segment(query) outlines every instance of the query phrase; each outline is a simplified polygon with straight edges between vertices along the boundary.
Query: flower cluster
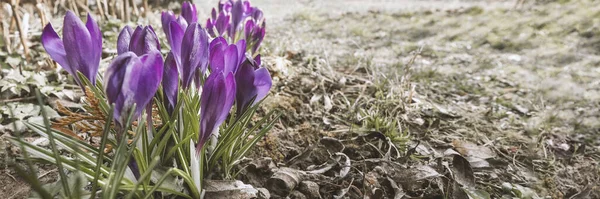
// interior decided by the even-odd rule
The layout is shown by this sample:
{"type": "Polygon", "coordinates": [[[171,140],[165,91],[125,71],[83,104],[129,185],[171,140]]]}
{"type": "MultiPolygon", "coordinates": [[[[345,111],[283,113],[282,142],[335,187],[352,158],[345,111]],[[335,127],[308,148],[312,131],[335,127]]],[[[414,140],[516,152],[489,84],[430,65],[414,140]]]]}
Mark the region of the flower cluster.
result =
{"type": "MultiPolygon", "coordinates": [[[[163,12],[161,17],[162,29],[165,33],[170,49],[164,60],[158,37],[151,26],[139,26],[134,29],[128,26],[124,27],[118,36],[117,45],[118,55],[111,61],[102,81],[108,102],[115,105],[113,116],[117,124],[124,126],[128,115],[133,112],[133,118],[140,117],[144,109],[151,110],[154,96],[158,96],[170,115],[177,112],[178,96],[182,93],[200,93],[200,108],[199,137],[196,148],[201,148],[211,135],[226,120],[235,104],[237,117],[266,96],[271,87],[271,78],[267,70],[261,66],[260,56],[257,52],[265,34],[265,22],[262,12],[257,8],[251,6],[249,0],[227,0],[219,3],[218,10],[213,9],[211,18],[207,20],[206,29],[199,24],[195,5],[184,1],[179,17],[170,11],[163,12]],[[162,85],[162,97],[157,94],[162,85]]],[[[49,23],[42,32],[42,44],[50,56],[54,60],[73,76],[79,86],[84,86],[77,74],[78,72],[95,84],[102,52],[102,34],[96,22],[88,15],[86,25],[73,12],[68,11],[64,19],[63,36],[62,41],[49,23]]]]}
{"type": "Polygon", "coordinates": [[[244,39],[247,43],[247,47],[253,56],[257,51],[265,35],[265,31],[266,23],[261,10],[255,7],[252,7],[249,0],[221,0],[218,6],[218,10],[213,8],[211,12],[211,17],[207,20],[206,25],[208,33],[213,37],[227,36],[233,39],[244,39]]]}

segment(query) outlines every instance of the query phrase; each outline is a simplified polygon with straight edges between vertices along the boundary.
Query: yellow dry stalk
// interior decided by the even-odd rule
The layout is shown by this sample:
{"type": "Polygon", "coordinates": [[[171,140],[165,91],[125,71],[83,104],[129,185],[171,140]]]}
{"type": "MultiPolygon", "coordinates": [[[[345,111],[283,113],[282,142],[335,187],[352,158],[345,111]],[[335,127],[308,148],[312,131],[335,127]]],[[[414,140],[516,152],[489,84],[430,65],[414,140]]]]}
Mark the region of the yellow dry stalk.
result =
{"type": "Polygon", "coordinates": [[[52,127],[57,130],[67,135],[83,140],[83,138],[76,133],[71,130],[70,125],[77,132],[85,132],[89,133],[93,137],[97,137],[102,136],[106,116],[100,108],[98,100],[90,89],[86,88],[85,94],[87,101],[86,108],[84,113],[79,113],[73,112],[65,107],[61,104],[57,102],[57,111],[65,116],[59,119],[53,123],[52,127]]]}
{"type": "MultiPolygon", "coordinates": [[[[55,130],[83,141],[84,139],[75,132],[86,133],[90,134],[89,142],[95,146],[98,145],[91,143],[92,137],[101,137],[104,131],[105,122],[107,115],[101,110],[99,100],[90,89],[86,87],[85,94],[86,98],[86,102],[84,110],[86,112],[80,113],[74,112],[65,107],[61,104],[57,102],[57,111],[62,115],[66,115],[53,123],[52,126],[55,130]]],[[[152,114],[153,126],[158,127],[162,125],[157,105],[153,103],[152,114]]],[[[107,144],[105,149],[105,153],[111,152],[114,146],[107,144]]],[[[139,122],[134,121],[131,126],[137,126],[139,122]]],[[[133,136],[136,134],[132,131],[127,132],[133,136]]],[[[115,123],[111,124],[111,128],[115,128],[115,123]]],[[[128,140],[128,144],[132,142],[132,140],[128,140]]]]}

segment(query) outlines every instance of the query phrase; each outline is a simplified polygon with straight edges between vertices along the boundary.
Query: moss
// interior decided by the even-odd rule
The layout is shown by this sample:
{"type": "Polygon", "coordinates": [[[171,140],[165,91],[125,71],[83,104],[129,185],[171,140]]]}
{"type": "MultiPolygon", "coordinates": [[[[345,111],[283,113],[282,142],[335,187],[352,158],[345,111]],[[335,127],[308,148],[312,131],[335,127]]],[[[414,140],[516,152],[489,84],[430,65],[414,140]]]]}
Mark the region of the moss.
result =
{"type": "Polygon", "coordinates": [[[484,13],[484,9],[478,6],[472,6],[474,7],[467,8],[464,12],[465,14],[475,16],[475,15],[479,15],[483,13],[484,13]]]}

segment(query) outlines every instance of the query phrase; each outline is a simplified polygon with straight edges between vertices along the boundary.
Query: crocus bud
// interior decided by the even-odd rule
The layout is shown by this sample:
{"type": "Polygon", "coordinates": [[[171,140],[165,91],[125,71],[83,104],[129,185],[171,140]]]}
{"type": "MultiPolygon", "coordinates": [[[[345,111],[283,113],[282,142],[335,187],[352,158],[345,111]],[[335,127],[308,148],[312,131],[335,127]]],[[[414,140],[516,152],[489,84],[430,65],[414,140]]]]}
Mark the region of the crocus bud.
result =
{"type": "Polygon", "coordinates": [[[162,12],[161,20],[163,32],[164,32],[171,48],[174,52],[175,57],[179,57],[182,37],[185,31],[188,26],[188,22],[181,16],[177,17],[172,12],[168,11],[169,12],[162,12]]]}
{"type": "Polygon", "coordinates": [[[98,71],[99,64],[102,54],[102,35],[96,22],[95,22],[88,13],[86,25],[71,11],[68,11],[64,17],[63,30],[63,37],[62,41],[54,30],[51,24],[46,25],[41,36],[41,42],[49,56],[65,69],[68,73],[72,75],[77,83],[81,86],[83,86],[77,75],[78,70],[80,72],[94,84],[98,71]]]}
{"type": "Polygon", "coordinates": [[[151,26],[144,26],[146,27],[139,26],[133,31],[129,26],[125,26],[118,36],[117,43],[117,51],[119,55],[125,52],[130,51],[134,52],[136,55],[140,56],[147,53],[151,51],[160,51],[160,46],[159,41],[156,34],[151,26]]]}
{"type": "Polygon", "coordinates": [[[163,32],[168,35],[168,28],[171,21],[175,21],[177,17],[176,16],[173,12],[169,11],[165,11],[161,12],[161,21],[163,32]]]}
{"type": "Polygon", "coordinates": [[[226,33],[226,32],[230,27],[231,26],[230,21],[230,17],[229,15],[225,15],[225,13],[220,13],[217,18],[215,23],[215,27],[219,36],[221,36],[226,33]]]}
{"type": "Polygon", "coordinates": [[[187,1],[182,3],[181,17],[182,15],[185,20],[186,20],[188,24],[195,23],[198,21],[197,14],[197,10],[195,5],[187,1]]]}
{"type": "Polygon", "coordinates": [[[236,73],[238,67],[245,58],[245,54],[246,44],[244,40],[239,40],[236,44],[228,45],[226,39],[220,37],[213,40],[210,45],[210,62],[211,72],[220,72],[226,74],[230,72],[236,73]]]}
{"type": "Polygon", "coordinates": [[[267,69],[260,67],[260,54],[254,60],[248,59],[241,64],[236,74],[235,74],[237,86],[236,97],[236,110],[238,117],[242,115],[250,106],[252,106],[264,98],[268,93],[272,85],[271,77],[267,69]],[[249,103],[253,100],[254,99],[253,103],[249,103]]]}
{"type": "Polygon", "coordinates": [[[199,139],[196,149],[199,151],[210,136],[226,119],[233,104],[236,90],[236,83],[234,79],[234,75],[231,73],[225,75],[221,73],[211,73],[205,82],[202,92],[201,99],[201,111],[199,139]]]}
{"type": "Polygon", "coordinates": [[[231,12],[232,4],[233,4],[233,0],[220,0],[218,6],[219,12],[224,12],[228,13],[231,12]]]}
{"type": "Polygon", "coordinates": [[[220,12],[217,17],[216,13],[215,15],[216,16],[212,18],[207,20],[207,29],[209,34],[213,37],[219,37],[226,33],[230,27],[230,16],[225,14],[224,12],[220,12]]]}
{"type": "Polygon", "coordinates": [[[196,23],[191,23],[187,28],[184,34],[182,43],[181,48],[181,60],[182,74],[181,72],[182,80],[182,85],[184,88],[188,88],[195,76],[198,69],[200,69],[202,75],[205,72],[208,64],[209,49],[208,48],[208,36],[206,32],[200,25],[196,23]]]}
{"type": "Polygon", "coordinates": [[[246,7],[242,1],[240,0],[236,0],[233,4],[231,10],[231,25],[229,35],[232,38],[236,38],[237,31],[240,29],[240,25],[243,21],[245,17],[245,15],[244,17],[246,7]]]}
{"type": "Polygon", "coordinates": [[[252,20],[248,20],[244,29],[245,37],[248,42],[248,47],[253,55],[257,52],[263,40],[265,35],[266,23],[264,20],[261,25],[255,24],[256,23],[252,20]]]}
{"type": "Polygon", "coordinates": [[[165,106],[169,114],[172,114],[177,103],[178,87],[179,80],[177,64],[174,55],[170,51],[165,60],[164,67],[164,72],[162,81],[163,91],[165,106]]]}
{"type": "Polygon", "coordinates": [[[169,23],[169,34],[167,34],[167,38],[169,43],[171,47],[171,51],[172,51],[179,64],[180,62],[181,50],[182,40],[183,42],[183,37],[187,27],[187,24],[181,24],[181,23],[177,21],[173,21],[169,23]]]}
{"type": "Polygon", "coordinates": [[[134,111],[133,119],[139,117],[142,111],[151,100],[157,90],[163,75],[163,62],[162,57],[159,51],[152,51],[144,55],[139,57],[134,53],[130,51],[117,56],[110,64],[105,74],[105,90],[108,101],[115,104],[115,108],[113,113],[115,121],[120,125],[125,125],[126,120],[130,111],[134,111]],[[136,104],[135,110],[131,110],[134,104],[136,104]]]}
{"type": "Polygon", "coordinates": [[[160,51],[160,46],[158,38],[155,32],[151,26],[146,26],[142,28],[142,26],[138,26],[132,34],[131,36],[131,40],[129,44],[129,50],[133,52],[139,56],[146,54],[152,51],[160,51]]]}
{"type": "Polygon", "coordinates": [[[129,26],[126,25],[122,30],[119,35],[117,41],[117,51],[118,55],[122,54],[128,51],[129,51],[129,44],[131,40],[131,37],[133,33],[133,29],[129,26]]]}

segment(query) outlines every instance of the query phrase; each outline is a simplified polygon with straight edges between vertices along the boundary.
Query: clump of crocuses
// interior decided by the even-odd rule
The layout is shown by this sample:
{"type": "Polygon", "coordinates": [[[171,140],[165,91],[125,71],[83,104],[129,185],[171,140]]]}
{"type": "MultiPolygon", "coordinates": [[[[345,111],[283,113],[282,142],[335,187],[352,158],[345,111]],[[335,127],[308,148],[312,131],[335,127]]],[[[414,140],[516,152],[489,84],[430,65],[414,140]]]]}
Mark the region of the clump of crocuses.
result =
{"type": "MultiPolygon", "coordinates": [[[[46,25],[41,36],[42,44],[50,56],[55,61],[73,77],[76,84],[86,91],[91,91],[100,102],[98,106],[103,115],[113,115],[104,122],[113,128],[103,132],[116,133],[111,136],[104,136],[101,140],[112,139],[109,143],[118,145],[111,161],[99,159],[98,164],[112,164],[109,172],[98,172],[99,179],[114,179],[114,171],[133,174],[114,186],[127,185],[123,190],[152,195],[152,191],[146,190],[153,182],[148,176],[155,176],[151,166],[169,167],[167,177],[176,174],[182,178],[188,186],[188,192],[177,195],[191,194],[189,198],[201,198],[201,184],[203,175],[220,169],[223,177],[233,179],[231,171],[248,150],[272,127],[274,121],[265,122],[273,115],[269,114],[263,120],[251,122],[259,104],[267,96],[272,85],[271,77],[267,69],[261,66],[260,45],[265,35],[265,21],[261,10],[251,6],[249,0],[226,0],[219,3],[205,27],[199,22],[196,6],[188,2],[183,2],[180,15],[169,11],[162,12],[161,23],[168,45],[162,45],[153,27],[141,25],[136,27],[124,26],[118,35],[115,54],[105,53],[104,57],[113,57],[103,75],[98,76],[98,70],[103,56],[102,33],[96,21],[88,14],[86,24],[70,10],[64,19],[62,40],[50,24],[46,25]],[[131,157],[117,158],[126,148],[131,157]],[[144,185],[137,189],[130,182],[138,182],[134,185],[144,185]]],[[[113,186],[110,182],[102,182],[107,187],[113,186]]],[[[109,169],[93,166],[102,171],[109,169]]],[[[93,163],[86,158],[85,164],[93,163]]],[[[179,192],[167,191],[171,194],[179,192]]]]}
{"type": "MultiPolygon", "coordinates": [[[[258,51],[265,34],[265,21],[261,10],[251,6],[249,0],[228,0],[219,2],[218,9],[213,9],[204,29],[198,22],[196,5],[184,1],[179,16],[170,11],[163,12],[161,18],[162,29],[166,35],[170,51],[166,54],[162,54],[159,39],[151,26],[123,27],[118,36],[116,57],[110,61],[102,79],[107,102],[115,105],[113,116],[118,126],[127,126],[127,116],[132,113],[134,120],[138,119],[145,109],[148,115],[152,114],[152,105],[154,101],[161,102],[170,116],[182,111],[175,109],[181,100],[179,95],[200,94],[199,114],[197,148],[202,148],[210,135],[217,131],[232,112],[238,118],[247,110],[267,96],[272,84],[270,74],[266,68],[262,67],[258,51]],[[156,96],[159,100],[153,100],[156,96]]],[[[50,23],[45,27],[42,36],[42,44],[52,59],[74,77],[76,83],[85,89],[83,82],[76,74],[80,72],[93,84],[95,84],[102,53],[102,33],[95,20],[88,14],[86,25],[70,10],[64,18],[62,41],[50,23]]]]}
{"type": "Polygon", "coordinates": [[[251,55],[255,55],[258,51],[259,47],[263,40],[265,35],[266,22],[263,16],[263,12],[259,8],[251,6],[250,0],[224,0],[219,2],[218,9],[212,9],[211,14],[211,18],[208,19],[206,23],[207,31],[212,37],[228,37],[230,41],[246,40],[248,50],[250,51],[251,55]]]}

